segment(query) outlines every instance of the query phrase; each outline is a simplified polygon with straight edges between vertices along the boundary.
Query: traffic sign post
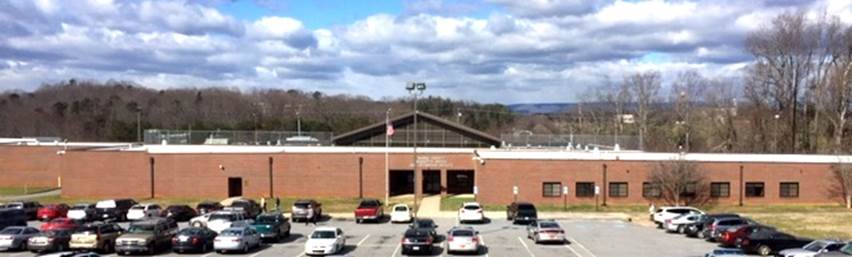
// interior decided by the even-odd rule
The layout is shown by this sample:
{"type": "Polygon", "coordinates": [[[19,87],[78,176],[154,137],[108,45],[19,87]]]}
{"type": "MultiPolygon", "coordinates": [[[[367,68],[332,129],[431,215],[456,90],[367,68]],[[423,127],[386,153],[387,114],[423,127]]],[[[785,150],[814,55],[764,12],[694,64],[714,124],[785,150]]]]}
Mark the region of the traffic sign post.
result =
{"type": "Polygon", "coordinates": [[[595,211],[598,211],[599,209],[598,201],[598,197],[600,193],[600,187],[596,185],[594,189],[595,197],[595,211]]]}
{"type": "Polygon", "coordinates": [[[517,198],[519,191],[519,190],[518,186],[513,186],[513,198],[515,202],[517,202],[517,198]]]}
{"type": "Polygon", "coordinates": [[[567,186],[563,186],[562,190],[563,196],[563,210],[566,211],[567,211],[567,202],[568,188],[567,186]]]}

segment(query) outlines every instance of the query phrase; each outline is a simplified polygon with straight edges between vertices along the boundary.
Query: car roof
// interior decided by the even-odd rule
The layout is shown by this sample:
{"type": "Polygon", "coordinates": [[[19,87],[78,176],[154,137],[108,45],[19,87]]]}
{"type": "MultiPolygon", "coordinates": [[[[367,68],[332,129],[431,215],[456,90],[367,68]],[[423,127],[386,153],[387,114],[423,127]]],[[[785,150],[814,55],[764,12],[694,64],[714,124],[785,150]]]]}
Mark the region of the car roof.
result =
{"type": "Polygon", "coordinates": [[[151,218],[140,221],[134,222],[130,224],[132,225],[155,225],[161,223],[162,223],[169,221],[165,218],[162,218],[156,217],[155,218],[151,218]]]}
{"type": "Polygon", "coordinates": [[[236,227],[231,227],[227,228],[222,232],[230,230],[231,231],[243,231],[251,229],[250,227],[240,226],[236,227]]]}
{"type": "Polygon", "coordinates": [[[272,212],[265,212],[258,215],[258,216],[262,216],[266,217],[269,216],[276,217],[274,216],[279,216],[283,217],[283,213],[280,211],[274,211],[272,212]]]}
{"type": "Polygon", "coordinates": [[[315,200],[309,199],[299,199],[294,202],[294,204],[298,204],[311,203],[315,200]]]}
{"type": "Polygon", "coordinates": [[[430,232],[430,230],[426,229],[425,229],[410,228],[405,231],[404,236],[408,237],[409,236],[426,236],[431,235],[430,232]]]}

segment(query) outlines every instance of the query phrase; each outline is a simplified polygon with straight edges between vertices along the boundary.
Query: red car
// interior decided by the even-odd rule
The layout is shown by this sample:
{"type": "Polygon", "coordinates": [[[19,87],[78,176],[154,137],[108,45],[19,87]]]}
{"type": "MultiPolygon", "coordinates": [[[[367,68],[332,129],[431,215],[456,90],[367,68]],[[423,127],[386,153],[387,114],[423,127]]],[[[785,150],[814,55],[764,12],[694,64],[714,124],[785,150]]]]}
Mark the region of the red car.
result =
{"type": "Polygon", "coordinates": [[[37,218],[44,221],[51,220],[57,218],[62,218],[66,217],[67,213],[70,208],[67,204],[49,204],[42,207],[37,210],[37,218]]]}
{"type": "Polygon", "coordinates": [[[383,218],[383,210],[382,203],[375,199],[366,199],[362,200],[358,207],[354,212],[356,223],[360,223],[366,220],[370,220],[378,222],[383,218]]]}
{"type": "Polygon", "coordinates": [[[774,228],[761,225],[747,225],[729,229],[723,232],[720,237],[718,241],[721,246],[728,247],[735,247],[742,239],[755,232],[763,230],[774,230],[774,228]]]}
{"type": "Polygon", "coordinates": [[[71,219],[65,218],[57,218],[45,223],[41,224],[40,230],[44,231],[55,230],[74,230],[78,228],[79,224],[75,221],[71,219]]]}

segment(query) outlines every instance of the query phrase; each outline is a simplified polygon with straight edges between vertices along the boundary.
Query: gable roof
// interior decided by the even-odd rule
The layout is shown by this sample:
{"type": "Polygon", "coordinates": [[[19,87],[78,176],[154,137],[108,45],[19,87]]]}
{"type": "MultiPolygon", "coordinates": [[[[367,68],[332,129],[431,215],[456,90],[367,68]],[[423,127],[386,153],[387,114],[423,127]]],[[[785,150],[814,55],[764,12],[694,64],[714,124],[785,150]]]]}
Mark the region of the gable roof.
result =
{"type": "MultiPolygon", "coordinates": [[[[502,143],[500,139],[478,130],[426,113],[417,111],[394,117],[388,121],[396,128],[403,127],[413,123],[415,114],[419,122],[426,122],[431,124],[460,134],[464,136],[480,142],[486,145],[500,147],[502,143]]],[[[336,145],[352,145],[361,140],[365,140],[377,135],[381,135],[386,133],[386,122],[379,122],[368,126],[348,132],[332,138],[332,142],[336,145]]]]}

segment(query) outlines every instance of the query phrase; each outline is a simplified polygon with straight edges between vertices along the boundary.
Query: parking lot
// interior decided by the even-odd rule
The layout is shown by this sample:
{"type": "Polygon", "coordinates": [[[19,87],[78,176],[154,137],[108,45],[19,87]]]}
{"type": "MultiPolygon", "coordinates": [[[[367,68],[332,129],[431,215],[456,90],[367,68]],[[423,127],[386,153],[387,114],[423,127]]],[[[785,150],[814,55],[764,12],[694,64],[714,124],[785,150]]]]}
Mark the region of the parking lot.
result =
{"type": "MultiPolygon", "coordinates": [[[[485,224],[472,224],[479,232],[485,247],[479,256],[534,257],[620,257],[624,256],[673,257],[683,257],[702,256],[715,246],[701,240],[685,238],[681,235],[670,234],[651,228],[616,220],[559,220],[569,239],[567,244],[551,245],[537,245],[527,238],[523,225],[514,225],[503,219],[495,219],[485,224]]],[[[402,256],[400,250],[400,239],[408,224],[379,223],[375,224],[357,224],[350,220],[330,220],[316,224],[320,226],[338,226],[346,233],[346,248],[342,254],[349,256],[374,256],[387,257],[402,256]]],[[[303,248],[307,236],[315,226],[298,223],[292,225],[292,236],[277,243],[268,243],[246,254],[228,254],[229,256],[272,257],[304,257],[303,248]]],[[[438,232],[443,233],[456,224],[456,220],[449,218],[437,218],[438,232]]],[[[446,256],[443,239],[435,243],[435,251],[424,256],[446,256]]],[[[35,255],[29,252],[1,252],[0,256],[26,257],[35,255]]],[[[220,254],[211,252],[202,254],[190,254],[190,256],[213,257],[220,254]]],[[[159,256],[179,256],[166,250],[159,256]]],[[[39,222],[31,222],[31,226],[39,226],[39,222]]]]}

